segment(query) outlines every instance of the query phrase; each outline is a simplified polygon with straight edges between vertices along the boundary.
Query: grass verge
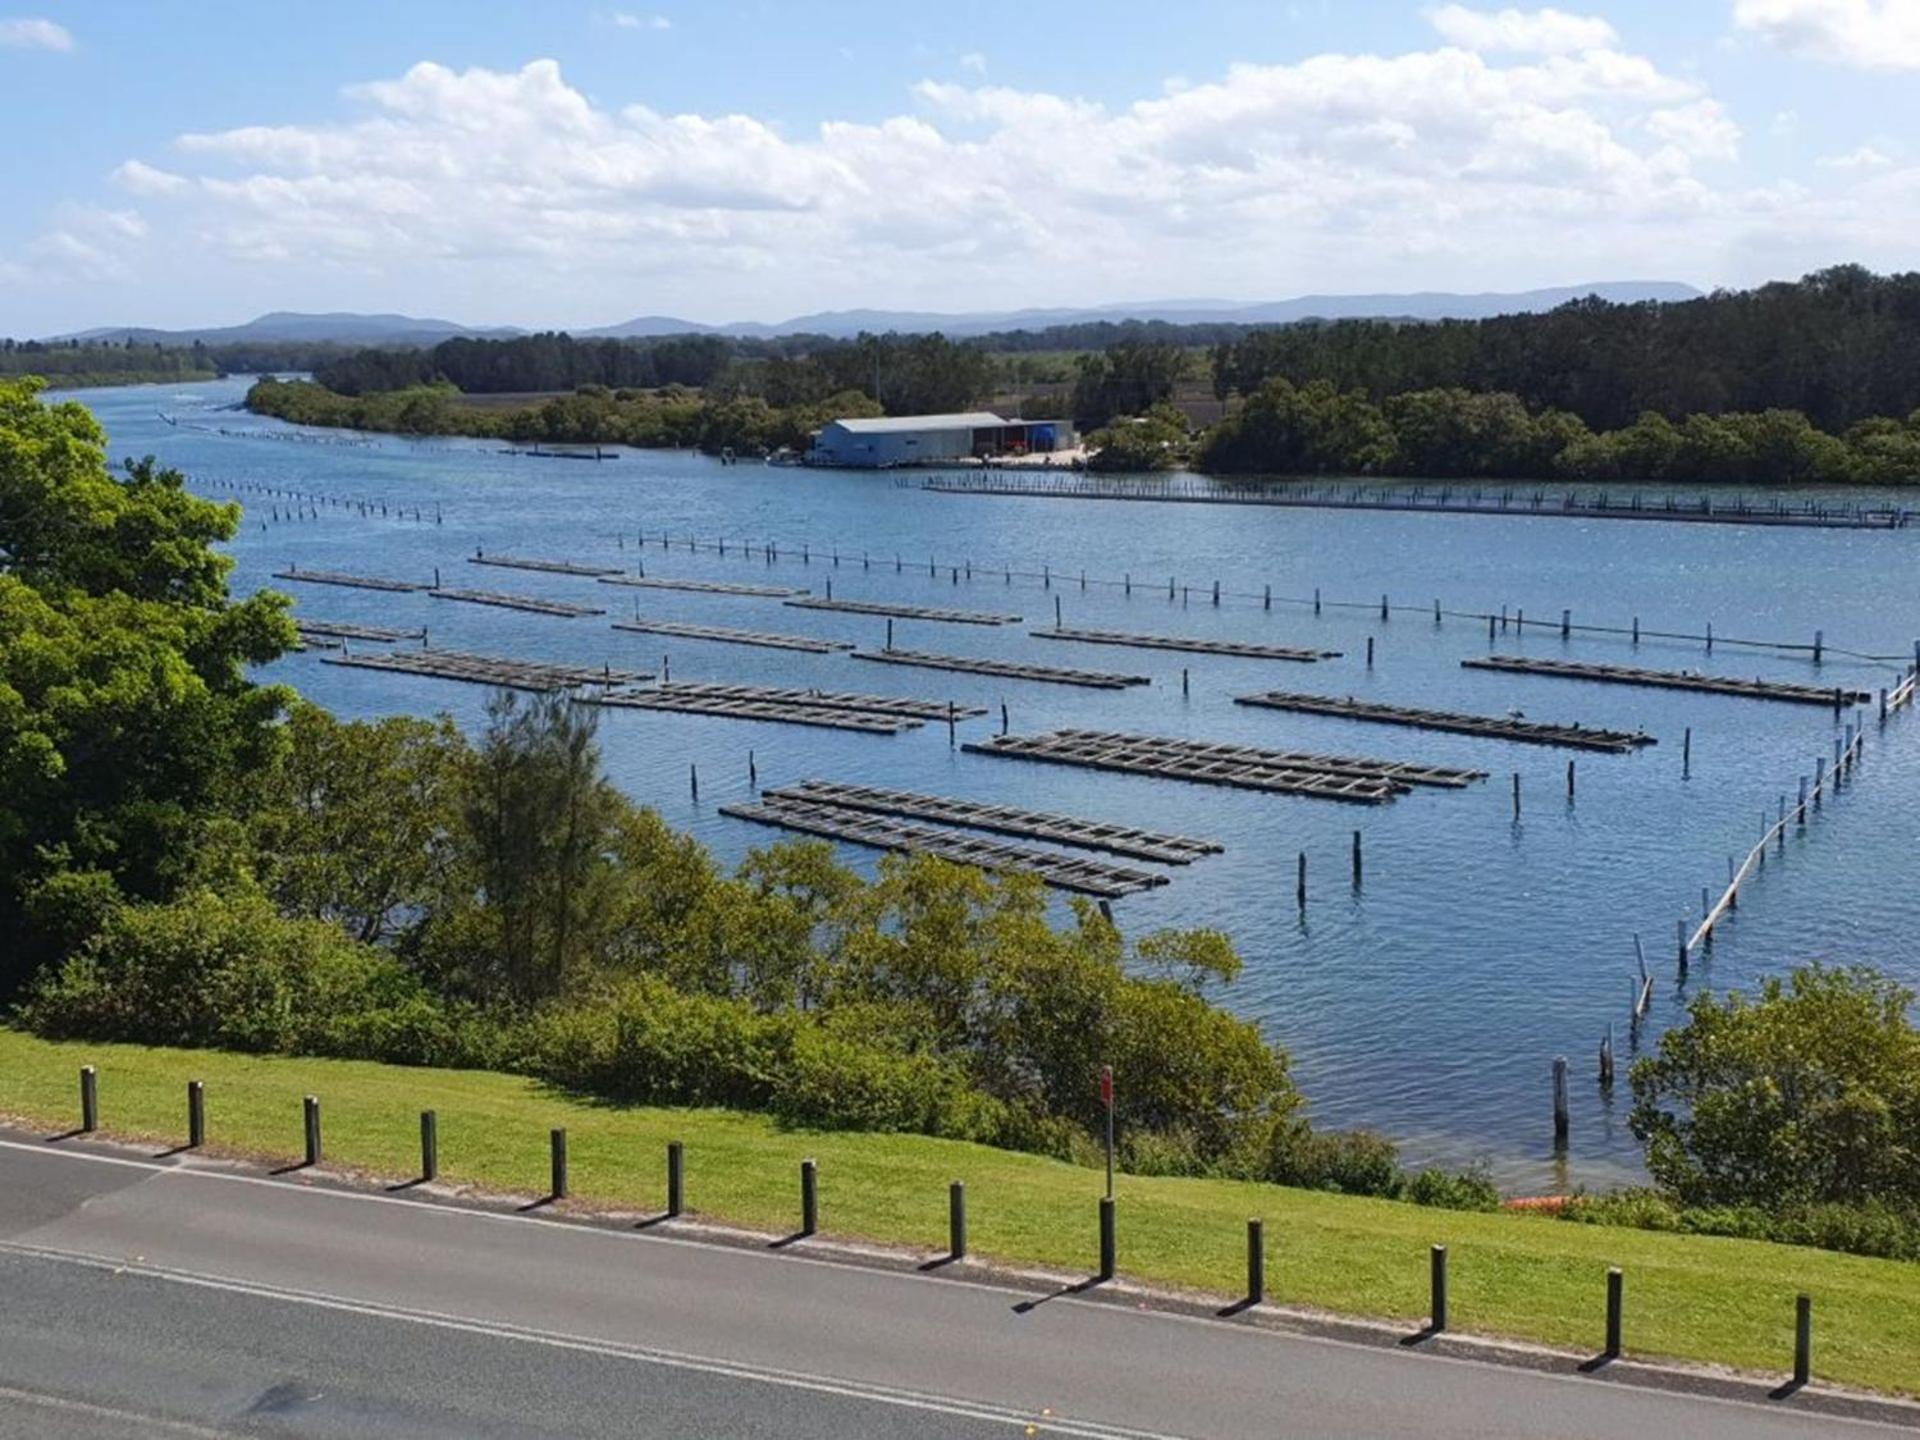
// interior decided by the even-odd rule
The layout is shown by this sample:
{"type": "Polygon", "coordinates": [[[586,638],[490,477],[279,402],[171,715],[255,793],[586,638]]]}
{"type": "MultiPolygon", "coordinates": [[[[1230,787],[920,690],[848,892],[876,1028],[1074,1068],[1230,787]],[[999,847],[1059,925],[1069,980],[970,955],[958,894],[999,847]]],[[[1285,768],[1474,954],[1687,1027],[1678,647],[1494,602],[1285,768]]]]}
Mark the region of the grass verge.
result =
{"type": "MultiPolygon", "coordinates": [[[[1096,1260],[1098,1172],[1027,1155],[919,1136],[787,1132],[763,1116],[728,1111],[615,1106],[572,1098],[534,1081],[495,1074],[121,1045],[55,1043],[0,1029],[0,1111],[48,1127],[76,1123],[78,1066],[96,1065],[104,1130],[172,1145],[184,1140],[186,1081],[205,1081],[209,1144],[273,1159],[299,1155],[302,1095],[322,1097],[327,1162],[403,1179],[417,1171],[418,1111],[438,1111],[441,1178],[494,1190],[540,1194],[546,1189],[548,1129],[568,1128],[572,1190],[582,1202],[646,1210],[663,1204],[665,1142],[685,1142],[687,1207],[703,1216],[780,1233],[798,1223],[798,1160],[818,1159],[822,1229],[837,1234],[942,1250],[949,1180],[968,1182],[971,1250],[994,1261],[1090,1272],[1096,1260]]],[[[1428,1246],[1449,1245],[1454,1329],[1598,1351],[1602,1337],[1605,1269],[1625,1269],[1627,1351],[1776,1373],[1791,1366],[1795,1294],[1815,1298],[1817,1379],[1902,1394],[1920,1394],[1920,1266],[1759,1242],[1638,1232],[1515,1214],[1469,1214],[1243,1182],[1121,1176],[1117,1183],[1121,1271],[1144,1281],[1235,1296],[1244,1286],[1246,1218],[1265,1218],[1271,1302],[1418,1323],[1425,1318],[1428,1246]]]]}

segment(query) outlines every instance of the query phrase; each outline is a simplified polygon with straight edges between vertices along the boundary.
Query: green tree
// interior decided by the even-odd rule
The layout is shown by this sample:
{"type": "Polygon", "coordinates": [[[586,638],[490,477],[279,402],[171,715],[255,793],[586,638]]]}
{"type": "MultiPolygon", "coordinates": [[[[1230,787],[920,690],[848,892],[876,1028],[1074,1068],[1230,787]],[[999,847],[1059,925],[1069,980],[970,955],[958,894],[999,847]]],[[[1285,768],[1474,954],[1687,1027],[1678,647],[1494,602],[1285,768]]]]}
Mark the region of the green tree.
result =
{"type": "Polygon", "coordinates": [[[251,683],[246,667],[276,658],[296,641],[283,597],[263,593],[235,604],[225,589],[230,561],[211,547],[232,535],[239,511],[191,496],[181,476],[142,460],[117,478],[107,468],[103,435],[84,407],[40,404],[33,383],[0,383],[0,650],[0,992],[7,992],[76,936],[51,917],[101,913],[104,895],[164,900],[193,873],[200,839],[233,802],[243,778],[269,766],[282,740],[276,723],[289,692],[251,683]],[[72,903],[73,876],[94,875],[86,906],[72,903]]]}
{"type": "Polygon", "coordinates": [[[1812,965],[1764,982],[1757,997],[1699,995],[1689,1007],[1687,1023],[1665,1033],[1657,1054],[1636,1062],[1632,1072],[1634,1132],[1646,1148],[1647,1166],[1657,1182],[1685,1205],[1754,1205],[1774,1209],[1814,1203],[1880,1201],[1920,1207],[1920,1035],[1909,1018],[1913,994],[1871,969],[1812,965]]]}

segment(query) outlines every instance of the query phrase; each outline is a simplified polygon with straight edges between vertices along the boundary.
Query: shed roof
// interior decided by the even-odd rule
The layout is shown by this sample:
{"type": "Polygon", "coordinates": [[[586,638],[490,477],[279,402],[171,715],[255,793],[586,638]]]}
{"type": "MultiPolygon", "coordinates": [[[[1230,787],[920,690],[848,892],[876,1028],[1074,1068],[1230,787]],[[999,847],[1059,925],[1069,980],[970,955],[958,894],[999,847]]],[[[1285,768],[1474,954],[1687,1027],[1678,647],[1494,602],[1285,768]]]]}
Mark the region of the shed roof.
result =
{"type": "Polygon", "coordinates": [[[945,414],[849,419],[842,419],[831,422],[851,433],[860,434],[898,433],[925,430],[952,430],[1002,427],[1012,423],[991,412],[964,412],[945,414]]]}

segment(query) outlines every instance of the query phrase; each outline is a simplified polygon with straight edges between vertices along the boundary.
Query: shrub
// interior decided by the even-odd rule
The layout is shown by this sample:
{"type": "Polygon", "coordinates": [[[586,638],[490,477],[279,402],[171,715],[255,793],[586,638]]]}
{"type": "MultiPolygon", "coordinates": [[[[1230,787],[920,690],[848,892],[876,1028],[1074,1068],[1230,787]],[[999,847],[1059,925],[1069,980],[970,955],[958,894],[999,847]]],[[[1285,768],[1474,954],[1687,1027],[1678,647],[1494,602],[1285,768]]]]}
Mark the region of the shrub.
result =
{"type": "Polygon", "coordinates": [[[1501,1201],[1498,1189],[1484,1166],[1476,1165],[1457,1172],[1436,1168],[1423,1169],[1412,1177],[1404,1187],[1403,1198],[1413,1203],[1430,1207],[1469,1211],[1494,1211],[1500,1208],[1501,1201]]]}
{"type": "Polygon", "coordinates": [[[1391,1198],[1399,1194],[1405,1180],[1397,1162],[1397,1148],[1385,1138],[1369,1131],[1317,1132],[1298,1122],[1278,1131],[1265,1178],[1283,1184],[1348,1194],[1391,1198]]]}
{"type": "Polygon", "coordinates": [[[1648,1170],[1663,1189],[1684,1206],[1751,1205],[1779,1213],[1816,1204],[1884,1201],[1906,1209],[1920,1206],[1920,1033],[1906,1017],[1913,995],[1870,969],[1811,966],[1765,982],[1758,997],[1701,995],[1691,1003],[1687,1023],[1664,1034],[1657,1054],[1635,1063],[1632,1130],[1646,1147],[1648,1170]]]}

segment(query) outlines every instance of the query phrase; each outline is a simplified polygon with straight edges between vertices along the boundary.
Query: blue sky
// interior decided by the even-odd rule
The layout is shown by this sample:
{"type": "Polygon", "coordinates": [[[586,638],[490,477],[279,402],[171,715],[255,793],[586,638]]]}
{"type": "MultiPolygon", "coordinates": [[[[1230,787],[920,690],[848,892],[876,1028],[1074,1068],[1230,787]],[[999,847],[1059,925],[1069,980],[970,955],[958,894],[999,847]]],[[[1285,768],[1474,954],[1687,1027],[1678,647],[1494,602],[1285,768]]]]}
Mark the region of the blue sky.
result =
{"type": "Polygon", "coordinates": [[[0,333],[40,334],[104,323],[225,324],[265,309],[391,309],[478,322],[587,325],[644,313],[767,319],[844,306],[980,309],[1188,296],[1274,298],[1314,291],[1517,288],[1621,277],[1743,285],[1844,260],[1911,269],[1920,208],[1920,0],[1598,0],[1550,8],[1344,0],[926,5],[843,3],[497,4],[427,0],[290,5],[1,0],[0,333]]]}

